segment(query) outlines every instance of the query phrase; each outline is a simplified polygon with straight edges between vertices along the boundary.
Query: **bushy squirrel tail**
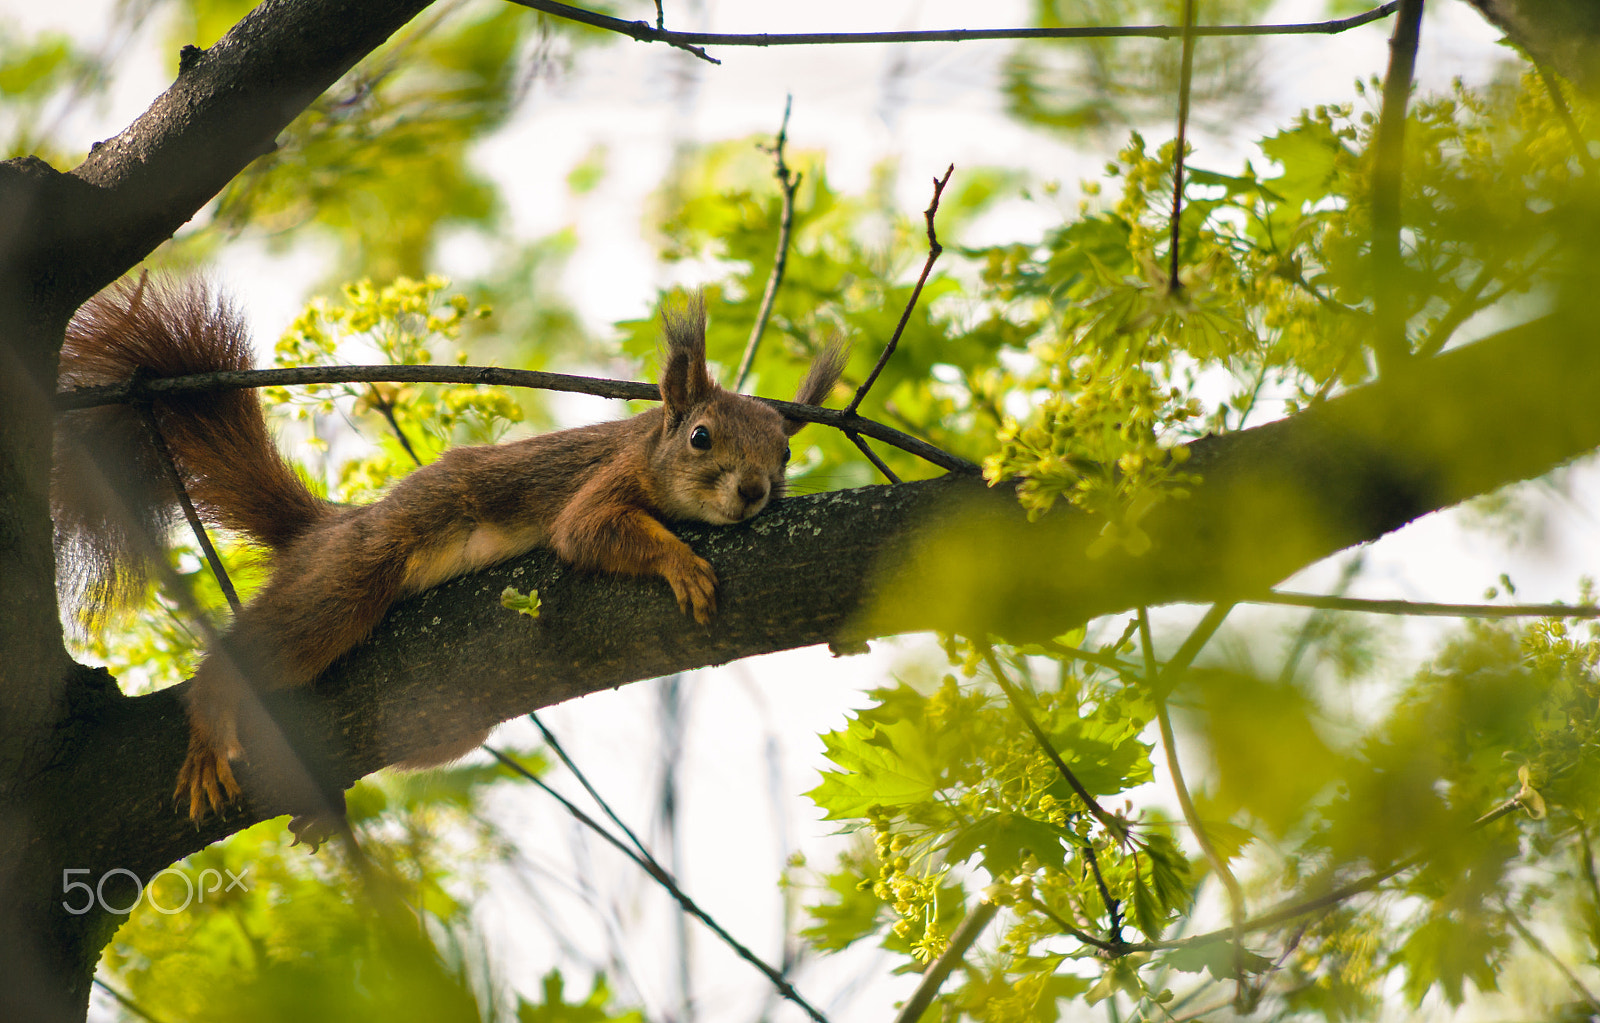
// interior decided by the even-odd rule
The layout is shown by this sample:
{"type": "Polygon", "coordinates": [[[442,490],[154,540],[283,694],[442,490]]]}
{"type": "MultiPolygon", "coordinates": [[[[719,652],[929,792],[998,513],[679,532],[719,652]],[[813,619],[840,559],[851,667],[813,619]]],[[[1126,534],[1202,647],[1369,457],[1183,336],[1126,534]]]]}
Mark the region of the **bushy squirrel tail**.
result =
{"type": "MultiPolygon", "coordinates": [[[[64,595],[92,622],[142,592],[149,562],[178,516],[179,502],[149,422],[153,421],[197,510],[206,521],[241,533],[274,550],[284,546],[334,509],[313,494],[276,450],[256,390],[234,389],[155,397],[148,405],[118,404],[63,412],[57,419],[52,494],[58,569],[64,595]]],[[[252,351],[241,315],[200,281],[164,282],[147,277],[117,283],[86,303],[69,324],[60,358],[59,387],[69,388],[119,383],[137,375],[147,379],[253,368],[252,351]]]]}

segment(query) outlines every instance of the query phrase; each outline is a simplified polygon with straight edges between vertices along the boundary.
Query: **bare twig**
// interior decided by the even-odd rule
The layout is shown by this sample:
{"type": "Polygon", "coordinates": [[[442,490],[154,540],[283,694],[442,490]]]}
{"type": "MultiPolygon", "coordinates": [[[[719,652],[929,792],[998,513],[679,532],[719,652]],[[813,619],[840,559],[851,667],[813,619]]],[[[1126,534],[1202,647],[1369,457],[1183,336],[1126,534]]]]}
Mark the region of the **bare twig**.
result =
{"type": "MultiPolygon", "coordinates": [[[[1244,922],[1241,932],[1250,933],[1269,928],[1337,905],[1354,896],[1373,890],[1386,881],[1425,861],[1426,853],[1420,853],[1366,876],[1331,889],[1323,894],[1298,901],[1288,902],[1244,922]]],[[[1192,947],[1231,939],[1236,931],[1232,926],[1187,938],[1126,944],[1121,951],[1129,953],[1192,947]]],[[[1469,834],[1523,807],[1520,801],[1514,797],[1478,818],[1466,830],[1469,834]]]]}
{"type": "Polygon", "coordinates": [[[994,918],[998,911],[996,904],[981,899],[954,932],[946,949],[924,972],[914,992],[903,1004],[895,1019],[895,1023],[916,1023],[927,1009],[949,975],[962,961],[975,940],[994,918]]]}
{"type": "Polygon", "coordinates": [[[1118,952],[1122,946],[1106,939],[1098,938],[1084,931],[1073,923],[1064,918],[1035,894],[1018,894],[1018,899],[1032,907],[1052,922],[1063,933],[1081,942],[1106,952],[1118,952]]]}
{"type": "MultiPolygon", "coordinates": [[[[1193,801],[1182,771],[1165,695],[1160,693],[1155,699],[1159,729],[1172,783],[1183,815],[1208,864],[1226,889],[1233,935],[1234,973],[1236,983],[1235,1006],[1242,1013],[1245,1009],[1245,987],[1243,964],[1243,929],[1245,918],[1245,906],[1243,890],[1224,857],[1220,855],[1211,841],[1193,801]]],[[[1147,677],[1154,679],[1158,674],[1147,609],[1142,606],[1138,609],[1138,621],[1147,677]]]]}
{"type": "Polygon", "coordinates": [[[395,417],[392,403],[384,398],[377,387],[373,386],[371,390],[372,403],[379,411],[387,421],[402,447],[415,465],[420,467],[422,462],[410,443],[408,438],[395,417]]]}
{"type": "Polygon", "coordinates": [[[1600,1002],[1568,965],[1525,925],[1502,896],[1500,903],[1503,917],[1529,946],[1557,969],[1581,998],[1588,1004],[1591,1013],[1600,1012],[1600,1002]]]}
{"type": "Polygon", "coordinates": [[[1555,618],[1600,618],[1600,606],[1589,605],[1541,604],[1517,605],[1459,604],[1367,599],[1274,591],[1241,600],[1248,603],[1302,607],[1314,609],[1397,615],[1474,618],[1550,617],[1555,618]]]}
{"type": "Polygon", "coordinates": [[[734,391],[742,391],[774,307],[777,294],[785,272],[793,224],[795,195],[802,177],[800,173],[791,173],[784,156],[792,99],[790,94],[786,99],[782,122],[774,143],[770,150],[775,162],[775,175],[778,179],[782,203],[779,234],[774,261],[749,339],[735,375],[734,391]]]}
{"type": "Polygon", "coordinates": [[[135,1001],[129,996],[117,990],[96,976],[92,979],[92,983],[103,990],[120,1004],[123,1008],[137,1016],[152,1023],[162,1023],[162,1019],[135,1001]]]}
{"type": "Polygon", "coordinates": [[[1233,602],[1220,602],[1212,605],[1157,676],[1150,678],[1152,695],[1163,701],[1178,679],[1188,668],[1234,606],[1233,602]]]}
{"type": "Polygon", "coordinates": [[[1046,754],[1095,819],[1120,841],[1127,833],[1127,824],[1105,810],[1088,791],[1064,761],[1028,709],[1020,691],[1004,672],[991,648],[985,648],[983,656],[999,686],[1007,697],[1014,710],[1046,754]]]}
{"type": "Polygon", "coordinates": [[[1180,257],[1180,237],[1187,121],[1189,117],[1194,48],[1195,0],[1184,0],[1182,19],[1182,45],[1177,133],[1175,145],[1168,292],[1175,294],[1181,291],[1179,279],[1180,257]]]}
{"type": "Polygon", "coordinates": [[[1401,195],[1406,109],[1410,93],[1419,38],[1423,0],[1400,0],[1390,47],[1390,63],[1384,80],[1383,97],[1374,147],[1371,202],[1372,236],[1370,263],[1376,325],[1374,352],[1380,374],[1398,369],[1411,355],[1406,334],[1407,292],[1403,282],[1404,265],[1401,256],[1401,195]]]}
{"type": "Polygon", "coordinates": [[[221,590],[235,615],[241,610],[241,603],[229,576],[195,508],[167,443],[150,406],[146,403],[142,409],[145,425],[169,483],[172,488],[194,536],[221,590]]]}
{"type": "Polygon", "coordinates": [[[896,484],[903,482],[872,449],[860,435],[851,431],[846,431],[846,435],[890,483],[896,484]]]}
{"type": "Polygon", "coordinates": [[[687,895],[661,865],[646,851],[633,849],[513,758],[491,745],[481,747],[502,764],[552,797],[571,815],[640,867],[668,892],[688,914],[693,916],[712,931],[736,954],[762,972],[780,993],[818,1023],[827,1023],[826,1017],[806,1001],[786,978],[736,939],[687,895]]]}
{"type": "Polygon", "coordinates": [[[647,857],[651,856],[638,836],[614,811],[607,800],[602,797],[590,781],[584,772],[580,770],[553,734],[538,717],[537,713],[530,712],[527,717],[537,728],[546,743],[610,820],[620,829],[638,851],[647,857]]]}
{"type": "Polygon", "coordinates": [[[934,179],[934,192],[929,206],[924,213],[929,247],[929,252],[920,275],[894,332],[868,377],[861,385],[845,410],[847,414],[854,414],[892,355],[915,307],[918,299],[934,264],[942,252],[942,246],[936,237],[935,220],[941,195],[953,172],[952,163],[943,177],[934,179]]]}
{"type": "Polygon", "coordinates": [[[1491,300],[1480,300],[1484,290],[1504,267],[1503,261],[1493,260],[1484,263],[1475,276],[1452,305],[1416,347],[1417,358],[1430,358],[1440,352],[1456,330],[1475,313],[1490,304],[1491,300]]]}
{"type": "MultiPolygon", "coordinates": [[[[372,365],[368,366],[320,366],[279,369],[218,372],[117,383],[56,393],[54,406],[57,411],[121,403],[161,395],[257,387],[367,382],[446,383],[523,387],[633,400],[660,400],[656,384],[497,367],[372,365]]],[[[757,398],[791,419],[853,431],[899,448],[951,472],[978,473],[977,465],[898,430],[850,412],[768,398],[757,398]]]]}
{"type": "MultiPolygon", "coordinates": [[[[668,31],[641,21],[626,21],[552,0],[510,0],[520,6],[617,33],[644,42],[659,42],[680,46],[688,44],[734,46],[825,45],[875,43],[947,42],[1024,39],[1180,38],[1183,29],[1172,26],[1087,26],[1040,28],[969,29],[913,31],[736,34],[668,31]]],[[[1351,17],[1320,22],[1259,25],[1197,26],[1193,34],[1206,37],[1317,34],[1337,34],[1393,15],[1402,0],[1392,1],[1351,17]]]]}

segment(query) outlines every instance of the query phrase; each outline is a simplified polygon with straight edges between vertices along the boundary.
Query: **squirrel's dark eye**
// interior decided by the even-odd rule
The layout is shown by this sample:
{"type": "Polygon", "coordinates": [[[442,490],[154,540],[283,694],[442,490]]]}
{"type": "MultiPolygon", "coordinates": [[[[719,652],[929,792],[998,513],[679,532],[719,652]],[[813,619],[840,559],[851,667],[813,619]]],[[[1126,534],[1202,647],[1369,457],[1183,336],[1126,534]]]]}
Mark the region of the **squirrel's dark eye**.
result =
{"type": "Polygon", "coordinates": [[[790,461],[791,455],[790,447],[787,444],[783,450],[782,461],[785,465],[790,461]]]}
{"type": "Polygon", "coordinates": [[[712,445],[711,437],[708,429],[703,424],[695,427],[691,433],[690,440],[691,446],[699,450],[708,450],[712,445]]]}

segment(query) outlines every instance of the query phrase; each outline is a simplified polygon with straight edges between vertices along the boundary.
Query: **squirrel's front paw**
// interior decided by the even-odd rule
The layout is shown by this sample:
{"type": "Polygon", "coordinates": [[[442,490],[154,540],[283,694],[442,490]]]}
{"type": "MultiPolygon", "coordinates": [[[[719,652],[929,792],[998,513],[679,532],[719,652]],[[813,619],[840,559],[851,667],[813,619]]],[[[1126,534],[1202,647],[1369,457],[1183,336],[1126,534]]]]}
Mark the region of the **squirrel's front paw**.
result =
{"type": "Polygon", "coordinates": [[[179,803],[187,794],[189,817],[198,823],[210,812],[220,812],[225,805],[238,797],[242,791],[234,777],[228,758],[207,744],[191,739],[188,755],[180,771],[174,797],[179,803]]]}
{"type": "Polygon", "coordinates": [[[687,614],[691,614],[700,624],[708,624],[716,608],[716,595],[717,577],[710,564],[700,557],[690,554],[687,558],[672,564],[662,573],[674,591],[680,609],[687,614]]]}

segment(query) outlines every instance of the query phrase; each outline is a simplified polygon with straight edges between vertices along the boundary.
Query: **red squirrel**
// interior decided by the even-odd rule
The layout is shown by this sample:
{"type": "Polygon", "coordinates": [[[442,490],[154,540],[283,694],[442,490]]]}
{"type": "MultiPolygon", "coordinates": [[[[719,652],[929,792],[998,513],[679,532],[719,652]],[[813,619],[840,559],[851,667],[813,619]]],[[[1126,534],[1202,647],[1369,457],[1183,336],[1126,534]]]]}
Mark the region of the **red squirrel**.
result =
{"type": "MultiPolygon", "coordinates": [[[[705,363],[705,307],[698,301],[663,313],[667,349],[660,377],[661,405],[629,418],[549,433],[514,442],[455,448],[396,482],[382,499],[365,506],[344,506],[316,497],[275,448],[258,395],[249,388],[157,397],[150,412],[200,516],[270,550],[271,576],[236,616],[227,636],[234,659],[209,651],[196,670],[186,699],[191,741],[174,793],[197,821],[241,794],[230,763],[244,755],[238,732],[240,705],[250,686],[305,686],[366,637],[396,600],[543,545],[580,569],[665,578],[683,611],[705,624],[716,610],[716,572],[663,524],[674,520],[729,524],[752,518],[784,490],[789,437],[804,425],[753,398],[724,390],[712,380],[705,363]],[[234,664],[248,665],[252,678],[243,679],[234,664]]],[[[126,515],[103,508],[71,453],[74,443],[110,452],[119,474],[108,482],[146,527],[160,531],[174,520],[177,499],[142,411],[125,404],[64,413],[60,418],[52,495],[62,572],[94,612],[143,583],[126,515]]],[[[200,283],[146,280],[116,284],[82,306],[67,330],[60,361],[59,384],[67,388],[252,367],[251,347],[240,315],[200,283]]],[[[801,384],[795,401],[819,405],[843,370],[844,352],[836,345],[818,357],[801,384]]],[[[442,748],[432,762],[453,759],[475,743],[442,748]]]]}

